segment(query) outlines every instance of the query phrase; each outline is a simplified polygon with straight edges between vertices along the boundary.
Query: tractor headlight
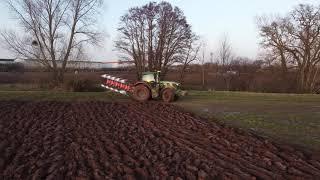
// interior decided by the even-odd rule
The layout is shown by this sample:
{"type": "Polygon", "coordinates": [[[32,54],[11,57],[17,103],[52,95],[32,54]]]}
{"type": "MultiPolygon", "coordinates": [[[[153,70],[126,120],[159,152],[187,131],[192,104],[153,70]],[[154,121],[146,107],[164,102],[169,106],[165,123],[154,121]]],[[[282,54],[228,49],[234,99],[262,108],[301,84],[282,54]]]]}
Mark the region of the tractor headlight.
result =
{"type": "Polygon", "coordinates": [[[180,83],[173,83],[173,85],[175,88],[179,88],[180,87],[180,83]]]}

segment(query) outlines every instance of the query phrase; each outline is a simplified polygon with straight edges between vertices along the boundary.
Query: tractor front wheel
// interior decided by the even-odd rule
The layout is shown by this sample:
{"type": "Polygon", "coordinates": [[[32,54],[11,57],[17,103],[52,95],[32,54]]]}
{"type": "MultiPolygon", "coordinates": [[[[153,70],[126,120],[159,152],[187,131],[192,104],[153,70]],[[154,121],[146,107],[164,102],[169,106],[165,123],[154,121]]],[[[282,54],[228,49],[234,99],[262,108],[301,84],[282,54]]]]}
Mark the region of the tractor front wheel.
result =
{"type": "Polygon", "coordinates": [[[174,101],[175,97],[175,91],[173,89],[169,88],[165,89],[164,89],[162,93],[162,98],[164,102],[168,103],[174,101]]]}
{"type": "Polygon", "coordinates": [[[140,84],[140,85],[135,86],[133,90],[133,98],[138,101],[143,102],[145,102],[149,100],[151,96],[151,94],[149,88],[144,85],[140,84]]]}

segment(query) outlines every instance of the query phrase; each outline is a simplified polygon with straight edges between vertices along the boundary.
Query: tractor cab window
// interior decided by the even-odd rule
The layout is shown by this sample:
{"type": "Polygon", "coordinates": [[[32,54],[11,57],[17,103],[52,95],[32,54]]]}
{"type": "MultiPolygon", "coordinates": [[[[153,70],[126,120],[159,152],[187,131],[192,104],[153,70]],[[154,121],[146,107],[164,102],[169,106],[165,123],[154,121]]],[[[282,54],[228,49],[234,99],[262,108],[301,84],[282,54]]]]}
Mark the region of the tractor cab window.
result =
{"type": "Polygon", "coordinates": [[[154,74],[150,73],[152,74],[144,74],[142,78],[142,81],[149,82],[155,82],[156,81],[155,78],[154,74]]]}

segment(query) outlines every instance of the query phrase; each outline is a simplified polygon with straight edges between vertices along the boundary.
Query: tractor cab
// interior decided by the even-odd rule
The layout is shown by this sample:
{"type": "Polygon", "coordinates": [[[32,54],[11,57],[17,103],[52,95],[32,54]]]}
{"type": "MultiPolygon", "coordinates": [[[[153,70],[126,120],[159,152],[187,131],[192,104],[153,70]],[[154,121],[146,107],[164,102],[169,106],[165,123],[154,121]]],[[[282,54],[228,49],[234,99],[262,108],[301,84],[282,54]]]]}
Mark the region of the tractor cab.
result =
{"type": "Polygon", "coordinates": [[[160,82],[160,71],[156,71],[158,72],[146,72],[142,73],[142,79],[140,79],[144,82],[153,83],[151,82],[158,83],[160,82]]]}

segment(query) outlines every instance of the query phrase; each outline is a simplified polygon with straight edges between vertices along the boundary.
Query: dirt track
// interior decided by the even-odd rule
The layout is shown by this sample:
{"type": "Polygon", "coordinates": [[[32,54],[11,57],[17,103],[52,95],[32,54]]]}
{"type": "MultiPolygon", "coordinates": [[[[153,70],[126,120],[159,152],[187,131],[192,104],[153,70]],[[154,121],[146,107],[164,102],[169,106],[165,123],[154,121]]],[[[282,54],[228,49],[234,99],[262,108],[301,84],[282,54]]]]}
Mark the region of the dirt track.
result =
{"type": "Polygon", "coordinates": [[[76,103],[52,102],[0,102],[0,179],[73,179],[77,178],[108,179],[156,179],[166,177],[170,179],[209,179],[217,178],[228,179],[295,179],[299,177],[306,179],[315,179],[320,177],[320,160],[319,156],[305,154],[287,146],[279,147],[272,143],[256,137],[210,123],[178,110],[174,107],[156,103],[138,104],[139,103],[124,104],[97,102],[76,103]]]}

